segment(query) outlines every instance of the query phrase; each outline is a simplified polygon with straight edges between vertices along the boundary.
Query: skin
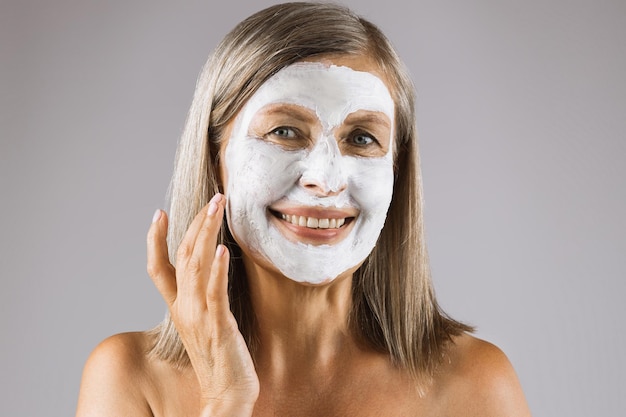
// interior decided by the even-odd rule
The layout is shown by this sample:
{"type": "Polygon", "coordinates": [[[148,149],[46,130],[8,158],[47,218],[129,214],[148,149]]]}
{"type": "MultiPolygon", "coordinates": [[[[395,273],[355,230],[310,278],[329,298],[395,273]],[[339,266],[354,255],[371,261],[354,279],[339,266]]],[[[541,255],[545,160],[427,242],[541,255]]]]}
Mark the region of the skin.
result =
{"type": "MultiPolygon", "coordinates": [[[[217,244],[217,234],[224,215],[225,198],[218,194],[194,219],[177,253],[177,270],[168,262],[166,241],[167,214],[158,211],[148,233],[148,272],[164,298],[193,365],[181,370],[147,354],[151,341],[147,333],[125,333],[106,339],[92,353],[85,367],[78,404],[77,416],[357,416],[376,416],[485,417],[496,416],[521,417],[530,415],[519,382],[509,361],[497,347],[469,335],[462,335],[454,340],[425,395],[419,396],[409,376],[389,362],[387,355],[372,351],[360,345],[346,326],[353,269],[346,271],[334,280],[322,285],[303,285],[285,277],[273,266],[246,247],[242,248],[253,303],[259,322],[259,349],[253,362],[229,308],[227,289],[228,250],[217,244]]],[[[384,80],[376,66],[366,57],[333,57],[322,61],[370,72],[384,80]]],[[[221,166],[222,181],[228,182],[228,172],[221,166]]]]}

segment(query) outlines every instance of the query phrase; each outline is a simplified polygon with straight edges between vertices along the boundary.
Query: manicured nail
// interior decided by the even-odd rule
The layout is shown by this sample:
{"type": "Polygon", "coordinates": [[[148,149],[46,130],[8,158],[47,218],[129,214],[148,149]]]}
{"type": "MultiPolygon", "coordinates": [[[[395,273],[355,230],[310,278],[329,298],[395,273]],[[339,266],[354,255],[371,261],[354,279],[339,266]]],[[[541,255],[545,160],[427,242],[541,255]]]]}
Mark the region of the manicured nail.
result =
{"type": "Polygon", "coordinates": [[[159,209],[157,209],[154,214],[152,219],[152,223],[153,223],[159,220],[161,216],[161,210],[159,209]]]}
{"type": "Polygon", "coordinates": [[[207,213],[207,215],[211,216],[215,214],[217,212],[218,208],[217,204],[221,202],[223,195],[219,193],[217,193],[210,199],[208,208],[207,213]]]}
{"type": "Polygon", "coordinates": [[[216,257],[220,257],[224,255],[225,249],[224,245],[221,244],[217,246],[216,253],[216,257]]]}
{"type": "Polygon", "coordinates": [[[217,193],[210,199],[209,203],[219,203],[223,196],[221,195],[223,194],[217,193]]]}

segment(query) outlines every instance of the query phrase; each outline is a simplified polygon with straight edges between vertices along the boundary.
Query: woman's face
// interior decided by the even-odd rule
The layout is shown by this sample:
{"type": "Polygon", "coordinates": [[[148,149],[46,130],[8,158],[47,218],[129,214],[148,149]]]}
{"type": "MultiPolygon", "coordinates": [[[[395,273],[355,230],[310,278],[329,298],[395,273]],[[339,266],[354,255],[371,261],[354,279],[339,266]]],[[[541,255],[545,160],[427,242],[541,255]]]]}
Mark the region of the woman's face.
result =
{"type": "Polygon", "coordinates": [[[384,223],[392,196],[393,172],[394,103],[390,93],[368,58],[344,58],[322,61],[297,63],[283,69],[266,81],[244,106],[229,127],[227,144],[222,150],[222,174],[227,196],[227,219],[231,232],[246,255],[260,265],[269,265],[295,281],[313,284],[326,283],[361,264],[374,247],[384,223]]]}

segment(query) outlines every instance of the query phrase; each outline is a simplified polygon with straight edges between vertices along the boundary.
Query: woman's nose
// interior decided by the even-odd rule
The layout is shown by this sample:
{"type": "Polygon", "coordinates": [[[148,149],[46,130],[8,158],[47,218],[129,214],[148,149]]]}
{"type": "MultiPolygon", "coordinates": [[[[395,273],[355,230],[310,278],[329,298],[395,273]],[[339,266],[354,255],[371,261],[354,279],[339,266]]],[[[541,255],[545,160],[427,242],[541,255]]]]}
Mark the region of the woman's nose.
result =
{"type": "Polygon", "coordinates": [[[314,195],[320,197],[333,196],[339,194],[347,188],[347,179],[342,166],[342,156],[334,138],[324,137],[320,139],[311,152],[304,160],[304,169],[298,183],[309,192],[314,195]]]}

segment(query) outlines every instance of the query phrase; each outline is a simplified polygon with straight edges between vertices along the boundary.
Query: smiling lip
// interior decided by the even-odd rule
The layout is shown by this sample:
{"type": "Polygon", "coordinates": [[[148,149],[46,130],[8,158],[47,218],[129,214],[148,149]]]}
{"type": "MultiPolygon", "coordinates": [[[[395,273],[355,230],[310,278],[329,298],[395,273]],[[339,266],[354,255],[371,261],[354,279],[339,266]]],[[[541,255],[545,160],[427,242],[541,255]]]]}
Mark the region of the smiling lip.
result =
{"type": "Polygon", "coordinates": [[[354,210],[325,209],[306,207],[290,207],[281,209],[271,208],[270,212],[276,223],[283,232],[296,235],[297,240],[312,244],[332,244],[336,243],[344,237],[358,213],[354,210]]]}
{"type": "Polygon", "coordinates": [[[313,229],[337,229],[346,223],[346,218],[320,218],[303,216],[286,214],[280,213],[281,218],[286,221],[294,225],[305,227],[313,229]]]}

